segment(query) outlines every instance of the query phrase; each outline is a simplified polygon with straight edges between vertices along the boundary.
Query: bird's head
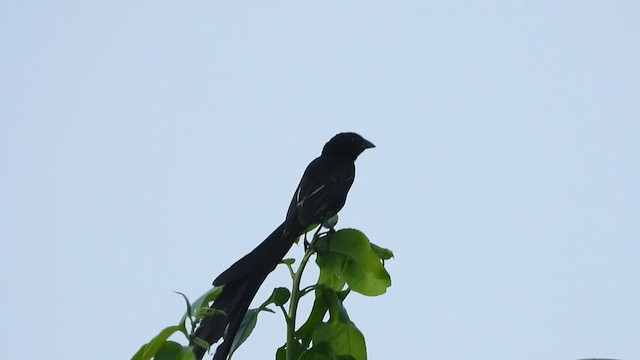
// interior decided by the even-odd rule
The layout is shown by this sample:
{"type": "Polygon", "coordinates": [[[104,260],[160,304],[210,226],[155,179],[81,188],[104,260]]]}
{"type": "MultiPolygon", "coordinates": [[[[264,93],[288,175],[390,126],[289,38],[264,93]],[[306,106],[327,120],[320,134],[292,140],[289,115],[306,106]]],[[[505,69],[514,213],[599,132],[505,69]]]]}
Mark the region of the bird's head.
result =
{"type": "Polygon", "coordinates": [[[348,158],[354,160],[366,149],[375,147],[375,145],[356,133],[348,132],[344,132],[336,135],[326,143],[321,154],[348,158]]]}

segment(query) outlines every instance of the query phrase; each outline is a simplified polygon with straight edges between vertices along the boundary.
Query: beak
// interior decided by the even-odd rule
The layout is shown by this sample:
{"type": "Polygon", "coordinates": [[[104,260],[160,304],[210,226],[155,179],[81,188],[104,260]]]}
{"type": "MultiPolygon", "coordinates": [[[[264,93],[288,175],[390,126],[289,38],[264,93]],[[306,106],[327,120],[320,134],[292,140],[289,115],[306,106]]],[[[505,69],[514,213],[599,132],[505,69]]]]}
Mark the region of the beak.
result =
{"type": "Polygon", "coordinates": [[[375,148],[375,145],[367,140],[363,138],[361,144],[361,146],[363,150],[371,148],[375,148]]]}

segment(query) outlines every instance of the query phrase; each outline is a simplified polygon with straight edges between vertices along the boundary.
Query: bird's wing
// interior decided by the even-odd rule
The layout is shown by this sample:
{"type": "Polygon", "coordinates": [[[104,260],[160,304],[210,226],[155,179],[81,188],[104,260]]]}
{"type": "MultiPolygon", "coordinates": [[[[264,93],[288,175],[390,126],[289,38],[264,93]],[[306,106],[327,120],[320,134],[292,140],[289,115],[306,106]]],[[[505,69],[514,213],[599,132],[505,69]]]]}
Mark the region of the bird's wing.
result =
{"type": "Polygon", "coordinates": [[[314,167],[310,166],[309,172],[308,176],[304,176],[294,196],[294,205],[298,217],[302,225],[311,225],[309,223],[320,222],[333,215],[339,211],[344,204],[348,192],[354,180],[354,171],[348,168],[346,169],[325,166],[321,163],[316,163],[314,167]]]}

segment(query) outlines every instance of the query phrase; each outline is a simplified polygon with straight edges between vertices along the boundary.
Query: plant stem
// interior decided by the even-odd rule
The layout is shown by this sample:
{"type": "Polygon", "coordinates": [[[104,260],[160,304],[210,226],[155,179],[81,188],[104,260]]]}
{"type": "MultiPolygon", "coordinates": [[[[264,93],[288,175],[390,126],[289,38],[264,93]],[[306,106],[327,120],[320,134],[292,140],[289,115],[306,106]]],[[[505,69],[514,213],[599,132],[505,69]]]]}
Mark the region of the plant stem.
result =
{"type": "Polygon", "coordinates": [[[313,247],[309,247],[305,253],[298,269],[294,274],[289,309],[289,313],[287,319],[287,331],[286,354],[287,360],[294,360],[294,352],[295,332],[296,328],[295,324],[298,306],[301,295],[300,290],[300,284],[303,272],[306,265],[314,251],[313,247]]]}

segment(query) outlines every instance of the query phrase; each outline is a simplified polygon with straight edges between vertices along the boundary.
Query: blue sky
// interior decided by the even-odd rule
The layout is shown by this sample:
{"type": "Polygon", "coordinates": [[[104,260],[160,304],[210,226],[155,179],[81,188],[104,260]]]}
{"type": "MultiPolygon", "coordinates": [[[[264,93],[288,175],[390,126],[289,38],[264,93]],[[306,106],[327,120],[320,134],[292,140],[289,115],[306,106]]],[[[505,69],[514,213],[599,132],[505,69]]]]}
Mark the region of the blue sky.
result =
{"type": "MultiPolygon", "coordinates": [[[[587,357],[640,358],[640,288],[636,282],[640,269],[640,164],[640,84],[639,5],[635,2],[563,1],[468,3],[413,1],[285,2],[155,1],[7,1],[0,4],[0,219],[1,342],[5,358],[92,359],[126,359],[159,330],[180,320],[184,302],[170,290],[179,290],[194,298],[207,289],[215,276],[257,244],[281,222],[303,169],[331,136],[340,131],[357,131],[378,146],[357,160],[357,177],[338,226],[360,228],[377,244],[393,249],[397,258],[387,264],[394,283],[385,296],[370,299],[355,294],[348,299],[349,315],[366,336],[370,359],[575,359],[587,357]]],[[[237,352],[236,359],[270,358],[284,341],[284,324],[280,316],[264,314],[253,337],[237,352]]],[[[255,301],[265,300],[273,286],[288,285],[286,271],[280,269],[272,274],[255,301]]],[[[295,246],[290,255],[300,257],[302,250],[295,246]]]]}

